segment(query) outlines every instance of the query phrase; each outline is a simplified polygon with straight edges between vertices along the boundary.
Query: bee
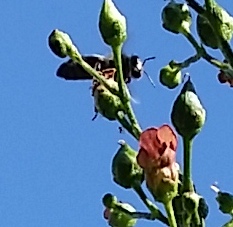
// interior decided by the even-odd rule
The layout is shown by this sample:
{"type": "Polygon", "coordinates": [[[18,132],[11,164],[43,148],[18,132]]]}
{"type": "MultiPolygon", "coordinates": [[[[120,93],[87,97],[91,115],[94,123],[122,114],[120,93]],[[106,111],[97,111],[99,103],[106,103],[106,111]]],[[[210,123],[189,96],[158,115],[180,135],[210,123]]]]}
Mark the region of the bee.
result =
{"type": "MultiPolygon", "coordinates": [[[[142,76],[144,72],[149,79],[152,85],[155,86],[152,80],[148,75],[143,69],[143,67],[146,61],[150,60],[155,59],[155,57],[151,57],[147,58],[143,61],[136,55],[129,56],[125,54],[122,54],[122,68],[125,82],[130,83],[132,78],[133,79],[138,79],[142,77],[142,76]]],[[[57,70],[56,75],[67,80],[90,80],[94,78],[82,68],[82,66],[70,59],[66,62],[62,63],[57,70]]],[[[101,55],[93,54],[95,55],[92,55],[82,56],[83,60],[87,62],[90,66],[94,68],[98,71],[102,71],[111,68],[115,68],[115,65],[113,57],[108,57],[101,55]]]]}

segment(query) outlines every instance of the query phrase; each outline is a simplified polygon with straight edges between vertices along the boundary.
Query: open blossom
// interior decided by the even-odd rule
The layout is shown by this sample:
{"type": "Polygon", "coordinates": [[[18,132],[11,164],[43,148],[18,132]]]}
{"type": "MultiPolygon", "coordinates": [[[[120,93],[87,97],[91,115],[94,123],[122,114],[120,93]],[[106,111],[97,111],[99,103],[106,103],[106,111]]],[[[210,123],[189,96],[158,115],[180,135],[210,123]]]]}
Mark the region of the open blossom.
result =
{"type": "Polygon", "coordinates": [[[160,168],[171,165],[175,160],[175,155],[177,147],[177,138],[175,134],[169,125],[164,125],[159,128],[149,128],[142,132],[139,139],[139,147],[140,147],[138,156],[137,157],[138,164],[144,169],[148,170],[155,167],[160,168]]]}
{"type": "Polygon", "coordinates": [[[177,185],[179,173],[179,166],[176,162],[177,137],[169,125],[163,125],[158,128],[151,127],[143,131],[139,139],[139,153],[137,157],[138,164],[144,169],[146,182],[148,188],[156,200],[165,203],[173,198],[177,193],[177,185]]]}

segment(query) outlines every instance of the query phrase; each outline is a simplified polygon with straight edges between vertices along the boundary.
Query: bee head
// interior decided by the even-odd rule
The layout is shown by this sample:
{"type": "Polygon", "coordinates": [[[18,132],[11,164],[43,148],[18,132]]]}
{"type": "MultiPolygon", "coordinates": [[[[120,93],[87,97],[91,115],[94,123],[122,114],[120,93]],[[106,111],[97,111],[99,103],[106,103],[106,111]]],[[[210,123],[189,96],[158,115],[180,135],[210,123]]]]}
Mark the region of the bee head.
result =
{"type": "Polygon", "coordinates": [[[141,77],[142,76],[143,68],[143,63],[140,58],[136,55],[132,55],[130,59],[131,75],[132,77],[137,79],[141,77]]]}

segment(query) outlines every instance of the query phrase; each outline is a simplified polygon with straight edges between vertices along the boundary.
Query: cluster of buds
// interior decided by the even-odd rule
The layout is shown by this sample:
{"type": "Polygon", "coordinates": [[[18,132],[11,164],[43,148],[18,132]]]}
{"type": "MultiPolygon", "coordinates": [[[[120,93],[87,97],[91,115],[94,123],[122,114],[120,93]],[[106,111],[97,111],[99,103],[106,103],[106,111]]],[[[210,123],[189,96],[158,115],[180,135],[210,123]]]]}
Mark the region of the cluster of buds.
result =
{"type": "Polygon", "coordinates": [[[155,200],[164,203],[164,204],[171,200],[175,197],[177,193],[179,172],[179,166],[176,162],[177,136],[169,125],[163,125],[158,128],[149,128],[142,132],[139,139],[139,153],[137,157],[138,164],[144,169],[146,183],[149,190],[152,194],[155,200]]]}

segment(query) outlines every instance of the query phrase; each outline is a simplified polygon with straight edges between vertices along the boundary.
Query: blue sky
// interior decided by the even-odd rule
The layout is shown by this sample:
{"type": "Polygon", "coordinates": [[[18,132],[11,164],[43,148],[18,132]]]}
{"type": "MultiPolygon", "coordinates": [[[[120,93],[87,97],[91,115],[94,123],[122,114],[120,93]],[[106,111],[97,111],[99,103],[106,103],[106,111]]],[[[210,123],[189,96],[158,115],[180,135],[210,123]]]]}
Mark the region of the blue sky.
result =
{"type": "MultiPolygon", "coordinates": [[[[47,48],[47,38],[52,29],[58,28],[68,32],[83,54],[109,54],[110,50],[102,41],[97,26],[98,14],[103,0],[69,1],[58,0],[42,1],[0,1],[1,15],[1,50],[0,103],[1,107],[0,124],[0,138],[1,142],[0,159],[0,227],[66,227],[107,226],[102,216],[103,209],[101,198],[107,191],[115,194],[120,200],[129,202],[142,212],[147,210],[132,191],[122,189],[113,183],[110,170],[110,163],[114,154],[118,148],[117,141],[124,138],[135,149],[139,148],[136,142],[127,133],[119,134],[117,123],[109,122],[100,116],[93,123],[93,101],[90,95],[90,83],[67,82],[55,76],[55,72],[62,60],[55,57],[47,48]]],[[[158,81],[158,71],[172,59],[181,61],[194,53],[193,47],[180,35],[174,35],[162,29],[160,13],[165,1],[145,0],[115,0],[122,13],[127,17],[128,29],[128,39],[125,45],[125,52],[131,55],[137,53],[142,59],[151,56],[156,56],[156,60],[147,63],[145,68],[156,84],[155,90],[145,77],[131,84],[130,89],[135,99],[139,100],[140,104],[134,104],[135,111],[142,127],[157,126],[170,121],[170,112],[172,103],[180,91],[180,87],[171,91],[161,86],[158,81]]],[[[190,73],[199,95],[207,111],[207,121],[200,135],[195,139],[193,157],[193,176],[198,192],[204,196],[210,206],[210,212],[206,226],[217,227],[225,223],[229,218],[218,211],[215,195],[210,189],[211,183],[218,181],[222,190],[233,191],[232,148],[232,90],[226,85],[220,85],[216,78],[217,70],[202,60],[185,71],[190,73]]],[[[163,226],[158,223],[146,221],[139,221],[137,227],[163,226]]],[[[231,1],[221,0],[220,3],[233,13],[231,1]]],[[[209,52],[222,59],[218,50],[209,52]]],[[[180,145],[177,157],[179,162],[182,157],[180,145]]],[[[191,30],[196,33],[194,24],[191,30]]]]}

